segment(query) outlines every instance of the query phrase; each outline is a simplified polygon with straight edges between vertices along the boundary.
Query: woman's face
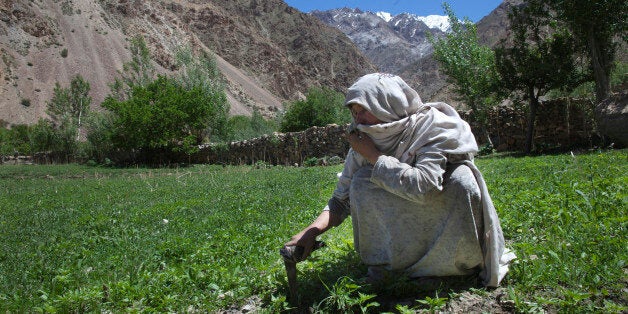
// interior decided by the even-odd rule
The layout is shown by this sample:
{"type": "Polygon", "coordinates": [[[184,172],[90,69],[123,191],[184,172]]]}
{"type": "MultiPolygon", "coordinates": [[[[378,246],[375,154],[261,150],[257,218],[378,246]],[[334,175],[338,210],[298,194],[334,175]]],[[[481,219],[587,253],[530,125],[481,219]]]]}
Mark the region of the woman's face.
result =
{"type": "Polygon", "coordinates": [[[378,124],[384,122],[377,118],[363,107],[358,104],[350,104],[349,108],[356,124],[373,125],[378,124]]]}

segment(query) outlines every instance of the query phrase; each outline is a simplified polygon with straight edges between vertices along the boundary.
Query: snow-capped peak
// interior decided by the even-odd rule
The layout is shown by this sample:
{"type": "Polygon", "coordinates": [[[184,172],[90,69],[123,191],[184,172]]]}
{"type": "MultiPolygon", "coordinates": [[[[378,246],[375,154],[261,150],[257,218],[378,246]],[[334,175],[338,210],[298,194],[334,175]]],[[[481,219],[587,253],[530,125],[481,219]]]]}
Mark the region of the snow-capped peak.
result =
{"type": "Polygon", "coordinates": [[[393,17],[390,13],[381,11],[379,12],[377,12],[376,15],[381,18],[388,23],[393,17]]]}
{"type": "Polygon", "coordinates": [[[418,16],[414,14],[404,13],[399,14],[394,16],[390,13],[382,11],[374,13],[379,17],[388,23],[394,19],[398,16],[403,14],[407,18],[418,20],[426,24],[430,28],[435,29],[433,28],[439,29],[444,32],[448,31],[450,27],[448,16],[434,15],[422,16],[418,16]]]}
{"type": "Polygon", "coordinates": [[[450,26],[449,20],[448,16],[434,15],[430,15],[426,16],[418,16],[417,18],[421,21],[425,23],[429,28],[437,28],[444,32],[446,32],[449,30],[450,26]]]}

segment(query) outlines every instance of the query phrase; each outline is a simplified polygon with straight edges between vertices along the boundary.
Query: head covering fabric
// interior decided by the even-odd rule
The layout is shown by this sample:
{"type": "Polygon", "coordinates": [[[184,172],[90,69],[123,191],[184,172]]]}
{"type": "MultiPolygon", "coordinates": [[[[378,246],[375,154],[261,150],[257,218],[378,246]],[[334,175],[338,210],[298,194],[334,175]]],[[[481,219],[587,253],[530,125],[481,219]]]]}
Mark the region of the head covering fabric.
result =
{"type": "Polygon", "coordinates": [[[445,103],[423,103],[417,92],[399,77],[391,74],[373,73],[359,78],[347,91],[345,105],[357,104],[363,107],[384,123],[373,125],[364,125],[352,123],[350,130],[356,129],[369,135],[373,140],[377,148],[384,153],[398,158],[402,162],[409,162],[417,155],[429,150],[437,150],[451,154],[475,154],[478,150],[476,142],[469,125],[461,119],[455,109],[445,103]]]}
{"type": "Polygon", "coordinates": [[[400,77],[389,74],[379,73],[374,73],[363,76],[350,87],[347,92],[345,104],[348,105],[356,103],[362,106],[380,120],[384,122],[392,122],[403,118],[415,113],[423,104],[417,92],[406,84],[400,77]]]}

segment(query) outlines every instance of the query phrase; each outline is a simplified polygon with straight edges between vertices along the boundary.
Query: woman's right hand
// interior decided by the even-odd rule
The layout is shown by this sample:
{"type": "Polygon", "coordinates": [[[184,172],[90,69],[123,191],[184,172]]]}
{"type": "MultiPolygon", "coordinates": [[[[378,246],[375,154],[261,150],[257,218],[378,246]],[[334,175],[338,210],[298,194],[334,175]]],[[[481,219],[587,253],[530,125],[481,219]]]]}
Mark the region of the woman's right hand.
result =
{"type": "Polygon", "coordinates": [[[306,259],[309,256],[313,249],[316,241],[316,238],[320,233],[318,229],[310,226],[297,234],[292,237],[291,240],[285,243],[285,246],[300,246],[304,248],[303,253],[302,260],[306,259]]]}

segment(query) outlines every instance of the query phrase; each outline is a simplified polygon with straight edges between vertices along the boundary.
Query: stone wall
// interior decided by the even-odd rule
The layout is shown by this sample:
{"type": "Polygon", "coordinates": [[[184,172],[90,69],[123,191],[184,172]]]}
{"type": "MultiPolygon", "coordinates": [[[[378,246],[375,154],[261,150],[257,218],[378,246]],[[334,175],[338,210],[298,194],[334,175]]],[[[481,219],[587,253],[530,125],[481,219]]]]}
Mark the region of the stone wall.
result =
{"type": "Polygon", "coordinates": [[[307,159],[315,157],[319,158],[336,156],[344,158],[349,148],[348,142],[343,137],[347,126],[329,125],[325,127],[313,127],[301,132],[277,133],[254,139],[226,144],[203,146],[200,151],[190,156],[188,160],[192,163],[233,164],[253,164],[260,161],[275,165],[302,165],[307,159]]]}
{"type": "MultiPolygon", "coordinates": [[[[592,104],[587,100],[567,100],[559,99],[557,100],[547,101],[540,105],[537,112],[533,142],[537,151],[550,147],[555,149],[577,147],[590,146],[596,135],[594,134],[595,128],[592,112],[592,104]]],[[[525,108],[509,106],[499,106],[489,112],[488,131],[496,151],[523,151],[525,147],[525,141],[527,128],[528,114],[525,108]]],[[[480,128],[477,124],[471,123],[472,129],[480,146],[485,145],[487,141],[482,135],[480,128]]],[[[462,113],[461,116],[468,121],[468,113],[462,113]]]]}
{"type": "MultiPolygon", "coordinates": [[[[117,164],[146,164],[163,165],[184,163],[201,164],[206,163],[240,165],[261,162],[274,165],[302,165],[311,158],[339,157],[344,158],[350,146],[343,136],[347,126],[329,125],[325,127],[313,127],[302,132],[276,133],[249,140],[224,144],[208,145],[201,147],[199,152],[190,155],[165,152],[136,152],[120,154],[112,158],[117,164]]],[[[567,102],[558,100],[544,103],[539,109],[537,117],[534,141],[537,151],[544,151],[548,149],[568,149],[574,147],[590,147],[595,136],[592,114],[582,108],[592,108],[591,104],[584,101],[573,101],[567,102]]],[[[527,121],[527,114],[524,109],[510,106],[500,106],[490,111],[488,131],[496,151],[520,151],[524,150],[527,121]]],[[[67,162],[69,161],[47,154],[40,154],[33,159],[35,163],[67,162]]],[[[476,124],[470,124],[481,149],[487,142],[476,124]]],[[[6,158],[3,163],[25,162],[6,158]]],[[[469,113],[464,112],[460,115],[468,121],[469,113]]]]}
{"type": "MultiPolygon", "coordinates": [[[[335,156],[344,158],[349,148],[348,142],[343,137],[347,126],[329,125],[325,127],[314,127],[302,132],[286,133],[277,133],[250,140],[222,145],[212,145],[204,147],[198,152],[188,157],[188,161],[192,163],[235,164],[253,164],[260,161],[275,165],[302,165],[305,160],[314,157],[320,158],[335,156]]],[[[590,108],[592,104],[581,101],[572,101],[568,103],[559,100],[544,103],[539,110],[537,117],[534,141],[538,148],[565,148],[590,146],[594,128],[591,115],[581,108],[590,108]]],[[[524,150],[527,122],[527,112],[520,108],[500,106],[490,112],[488,131],[496,151],[520,151],[524,150]]],[[[480,147],[486,144],[486,140],[482,135],[478,126],[472,122],[471,126],[480,147]]],[[[469,113],[462,113],[462,117],[467,121],[469,113]]]]}

